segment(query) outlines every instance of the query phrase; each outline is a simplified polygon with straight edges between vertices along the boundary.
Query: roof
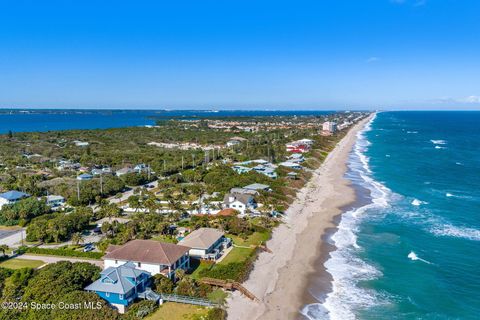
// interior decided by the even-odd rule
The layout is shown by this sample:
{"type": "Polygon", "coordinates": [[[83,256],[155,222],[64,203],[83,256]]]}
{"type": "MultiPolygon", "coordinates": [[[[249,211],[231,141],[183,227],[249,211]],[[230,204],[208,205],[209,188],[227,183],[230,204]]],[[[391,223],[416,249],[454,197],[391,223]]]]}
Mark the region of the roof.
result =
{"type": "Polygon", "coordinates": [[[252,196],[248,194],[238,193],[227,193],[224,198],[224,203],[231,203],[237,200],[246,205],[252,200],[253,200],[253,197],[252,196]],[[232,197],[235,199],[232,201],[230,201],[230,197],[232,197]]]}
{"type": "Polygon", "coordinates": [[[234,209],[230,208],[225,208],[227,209],[223,209],[217,212],[217,215],[224,216],[230,216],[238,214],[236,213],[238,212],[234,209]]]}
{"type": "Polygon", "coordinates": [[[238,188],[232,188],[230,191],[230,193],[240,193],[254,195],[258,195],[258,193],[257,191],[252,189],[238,188]]]}
{"type": "Polygon", "coordinates": [[[94,177],[92,175],[87,173],[82,173],[84,174],[79,174],[81,175],[77,176],[77,180],[79,177],[80,179],[83,178],[88,178],[90,179],[94,177]]]}
{"type": "Polygon", "coordinates": [[[64,201],[66,199],[62,196],[58,195],[49,195],[46,197],[47,201],[53,201],[60,200],[64,201]]]}
{"type": "Polygon", "coordinates": [[[242,137],[236,136],[233,137],[229,139],[231,140],[244,141],[245,141],[249,140],[247,139],[242,137]]]}
{"type": "Polygon", "coordinates": [[[207,249],[211,246],[219,239],[224,235],[224,232],[217,229],[209,228],[199,228],[188,235],[178,243],[180,244],[188,246],[192,248],[201,249],[207,249]]]}
{"type": "Polygon", "coordinates": [[[126,278],[132,278],[136,279],[140,277],[144,274],[150,277],[150,273],[146,271],[135,268],[135,265],[129,261],[124,264],[120,266],[116,267],[110,267],[106,269],[101,272],[101,278],[97,280],[84,289],[87,290],[105,292],[123,294],[127,293],[134,288],[136,284],[126,278]],[[107,280],[108,282],[104,281],[107,280]]]}
{"type": "Polygon", "coordinates": [[[147,263],[167,265],[172,265],[186,253],[189,251],[189,247],[169,243],[165,243],[153,240],[142,240],[139,239],[130,241],[116,249],[106,254],[103,258],[104,259],[126,260],[147,263]]]}
{"type": "Polygon", "coordinates": [[[244,187],[243,188],[243,189],[252,190],[266,190],[270,188],[270,186],[268,185],[256,183],[248,185],[244,187]]]}
{"type": "Polygon", "coordinates": [[[14,190],[10,191],[9,191],[0,194],[0,197],[5,199],[9,201],[15,201],[24,198],[29,197],[30,195],[26,193],[14,190]]]}

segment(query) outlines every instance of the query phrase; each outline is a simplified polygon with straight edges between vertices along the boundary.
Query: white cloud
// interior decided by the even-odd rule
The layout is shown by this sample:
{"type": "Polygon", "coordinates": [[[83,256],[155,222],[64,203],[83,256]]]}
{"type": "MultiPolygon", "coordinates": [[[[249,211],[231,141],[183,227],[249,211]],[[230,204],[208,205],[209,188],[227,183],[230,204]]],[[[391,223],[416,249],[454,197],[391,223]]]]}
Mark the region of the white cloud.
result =
{"type": "Polygon", "coordinates": [[[372,63],[376,62],[380,60],[380,58],[373,56],[371,57],[370,57],[365,61],[368,63],[372,63]]]}
{"type": "Polygon", "coordinates": [[[480,96],[472,95],[461,99],[459,99],[459,102],[468,103],[480,103],[480,96]]]}

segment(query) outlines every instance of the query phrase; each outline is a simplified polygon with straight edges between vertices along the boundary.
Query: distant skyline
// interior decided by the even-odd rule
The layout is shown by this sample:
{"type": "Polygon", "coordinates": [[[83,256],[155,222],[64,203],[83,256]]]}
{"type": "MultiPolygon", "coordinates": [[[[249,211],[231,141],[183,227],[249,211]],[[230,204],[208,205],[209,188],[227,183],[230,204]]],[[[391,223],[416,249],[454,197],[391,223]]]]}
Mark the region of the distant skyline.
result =
{"type": "Polygon", "coordinates": [[[480,110],[480,26],[478,22],[479,0],[372,0],[274,1],[270,0],[214,1],[87,1],[0,1],[0,108],[165,109],[268,109],[272,110],[395,109],[447,109],[480,110]]]}

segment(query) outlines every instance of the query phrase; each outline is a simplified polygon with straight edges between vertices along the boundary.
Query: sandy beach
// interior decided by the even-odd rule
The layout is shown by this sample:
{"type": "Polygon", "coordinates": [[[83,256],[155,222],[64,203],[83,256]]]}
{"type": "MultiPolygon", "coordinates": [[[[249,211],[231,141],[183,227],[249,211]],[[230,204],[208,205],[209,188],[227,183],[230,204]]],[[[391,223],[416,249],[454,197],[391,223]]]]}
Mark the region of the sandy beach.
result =
{"type": "MultiPolygon", "coordinates": [[[[327,258],[328,248],[323,238],[328,229],[335,228],[335,217],[342,213],[341,208],[355,202],[355,191],[349,185],[349,181],[344,178],[348,156],[356,140],[356,133],[363,128],[368,118],[355,125],[328,156],[320,168],[315,171],[313,177],[304,188],[300,190],[295,201],[287,210],[285,222],[273,231],[272,237],[267,243],[267,247],[271,249],[273,253],[264,252],[260,253],[248,280],[243,284],[259,298],[261,302],[253,302],[242,296],[239,292],[235,292],[228,301],[228,319],[232,320],[243,319],[295,319],[303,317],[299,312],[304,305],[309,302],[308,286],[311,274],[315,273],[318,278],[318,260],[327,258]]],[[[325,270],[319,285],[324,287],[324,291],[328,291],[330,283],[330,276],[325,270]]]]}

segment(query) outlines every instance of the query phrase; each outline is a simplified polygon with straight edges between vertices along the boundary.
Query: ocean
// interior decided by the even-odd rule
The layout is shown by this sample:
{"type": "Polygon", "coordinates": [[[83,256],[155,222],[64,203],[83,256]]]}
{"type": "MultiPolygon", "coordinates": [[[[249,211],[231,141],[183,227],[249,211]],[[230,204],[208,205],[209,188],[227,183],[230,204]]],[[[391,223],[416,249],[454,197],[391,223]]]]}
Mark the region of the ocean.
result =
{"type": "Polygon", "coordinates": [[[296,111],[254,110],[250,111],[246,110],[92,110],[70,109],[0,109],[0,134],[10,131],[17,132],[49,131],[58,130],[83,129],[101,129],[136,126],[153,125],[160,119],[196,119],[218,117],[233,117],[278,116],[313,116],[330,114],[334,111],[296,111]]]}
{"type": "Polygon", "coordinates": [[[324,266],[332,276],[332,291],[324,297],[319,297],[319,302],[305,306],[302,313],[311,319],[480,319],[480,112],[379,112],[359,135],[349,159],[347,176],[362,198],[357,201],[361,204],[342,214],[337,230],[328,240],[335,246],[324,266]]]}

